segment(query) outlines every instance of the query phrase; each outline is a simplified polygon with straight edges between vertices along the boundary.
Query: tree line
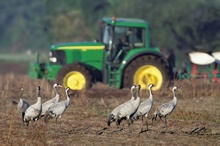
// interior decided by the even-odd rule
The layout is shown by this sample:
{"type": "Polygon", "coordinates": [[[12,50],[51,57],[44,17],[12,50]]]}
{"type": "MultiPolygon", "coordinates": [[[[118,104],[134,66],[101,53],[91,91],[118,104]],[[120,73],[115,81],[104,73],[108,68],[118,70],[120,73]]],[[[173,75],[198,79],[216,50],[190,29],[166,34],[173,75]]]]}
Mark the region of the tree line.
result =
{"type": "Polygon", "coordinates": [[[83,41],[91,41],[99,37],[99,20],[103,17],[111,17],[114,15],[118,17],[140,18],[144,19],[150,23],[152,29],[151,34],[151,38],[155,46],[163,48],[170,48],[176,50],[184,50],[185,52],[195,50],[207,51],[219,50],[220,40],[220,0],[183,0],[137,0],[133,1],[123,0],[98,0],[94,1],[88,0],[67,0],[63,1],[57,0],[43,0],[39,1],[31,0],[8,0],[6,1],[0,1],[0,49],[3,51],[13,51],[15,52],[30,49],[37,51],[47,50],[50,45],[57,43],[83,41]]]}

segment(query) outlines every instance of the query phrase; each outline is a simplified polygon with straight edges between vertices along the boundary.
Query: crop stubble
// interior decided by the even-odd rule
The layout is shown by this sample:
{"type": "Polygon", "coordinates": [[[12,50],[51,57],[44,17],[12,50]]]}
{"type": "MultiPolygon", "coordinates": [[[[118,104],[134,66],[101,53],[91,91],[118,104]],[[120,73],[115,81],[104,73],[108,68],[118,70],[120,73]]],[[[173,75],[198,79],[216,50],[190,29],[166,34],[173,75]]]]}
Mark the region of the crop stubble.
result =
{"type": "MultiPolygon", "coordinates": [[[[118,131],[115,123],[105,130],[101,130],[106,127],[106,116],[114,107],[130,98],[130,89],[123,89],[121,90],[110,88],[100,83],[95,84],[91,90],[76,92],[71,90],[71,102],[69,107],[62,117],[61,121],[61,126],[55,124],[55,119],[50,120],[46,125],[41,118],[37,123],[31,122],[29,127],[23,125],[21,118],[12,102],[19,100],[19,88],[24,87],[24,99],[31,103],[35,103],[37,99],[36,86],[39,85],[42,87],[42,100],[45,101],[53,97],[54,93],[51,85],[44,80],[34,80],[29,78],[26,74],[26,67],[24,64],[22,68],[15,68],[14,66],[7,71],[1,71],[0,78],[0,99],[0,145],[61,145],[67,146],[72,145],[156,145],[218,145],[220,142],[220,95],[220,84],[210,84],[205,80],[191,80],[175,81],[175,85],[179,86],[182,92],[177,92],[178,104],[172,115],[168,116],[168,129],[163,128],[164,124],[158,119],[154,125],[151,124],[152,115],[157,106],[172,99],[171,89],[163,89],[154,93],[155,99],[154,106],[148,117],[149,131],[139,134],[141,127],[141,120],[136,120],[131,126],[132,132],[128,133],[127,122],[122,123],[123,130],[118,131]],[[19,73],[15,72],[20,69],[19,73]]],[[[144,90],[141,94],[142,100],[148,98],[149,92],[144,90]]],[[[59,89],[61,95],[61,100],[65,100],[65,94],[64,89],[59,89]]],[[[0,70],[5,68],[0,64],[0,70]]],[[[58,123],[60,122],[59,118],[58,123]]]]}

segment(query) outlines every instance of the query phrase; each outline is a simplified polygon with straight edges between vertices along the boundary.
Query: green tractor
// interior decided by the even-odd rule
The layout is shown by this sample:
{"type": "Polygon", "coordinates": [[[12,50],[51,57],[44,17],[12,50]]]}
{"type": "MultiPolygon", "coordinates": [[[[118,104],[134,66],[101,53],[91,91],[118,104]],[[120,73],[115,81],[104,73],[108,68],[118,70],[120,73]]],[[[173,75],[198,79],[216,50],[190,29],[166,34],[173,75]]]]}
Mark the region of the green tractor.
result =
{"type": "Polygon", "coordinates": [[[43,78],[49,81],[60,83],[65,87],[69,87],[74,90],[90,89],[95,82],[102,82],[107,84],[111,87],[120,88],[129,88],[134,84],[140,84],[143,89],[147,89],[148,84],[152,83],[157,86],[153,90],[157,90],[164,86],[168,85],[172,79],[172,71],[168,62],[164,55],[161,53],[159,48],[151,48],[150,43],[149,24],[145,21],[140,19],[120,18],[113,17],[111,18],[103,18],[100,26],[101,28],[101,37],[99,41],[89,42],[77,42],[52,45],[50,49],[49,58],[49,62],[47,63],[31,62],[29,69],[29,76],[32,78],[43,78]]]}

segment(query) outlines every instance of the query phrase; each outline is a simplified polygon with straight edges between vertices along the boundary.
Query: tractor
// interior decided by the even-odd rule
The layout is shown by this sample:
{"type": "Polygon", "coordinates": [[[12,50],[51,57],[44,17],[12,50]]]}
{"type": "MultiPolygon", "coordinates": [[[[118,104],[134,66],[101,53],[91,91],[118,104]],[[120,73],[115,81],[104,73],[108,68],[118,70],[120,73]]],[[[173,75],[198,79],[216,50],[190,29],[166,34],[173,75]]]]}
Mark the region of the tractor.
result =
{"type": "Polygon", "coordinates": [[[51,82],[56,82],[63,85],[65,87],[69,87],[73,90],[82,90],[91,88],[94,83],[99,82],[107,84],[111,87],[118,88],[129,88],[135,84],[140,84],[143,89],[147,89],[149,83],[155,84],[155,91],[169,85],[172,80],[173,73],[172,72],[172,67],[165,56],[161,51],[160,48],[152,47],[150,37],[150,27],[148,22],[142,19],[128,18],[105,17],[101,19],[100,28],[100,40],[97,40],[89,42],[74,42],[52,45],[50,49],[48,62],[39,62],[39,57],[36,62],[31,62],[29,66],[29,77],[37,79],[43,78],[51,82]]]}

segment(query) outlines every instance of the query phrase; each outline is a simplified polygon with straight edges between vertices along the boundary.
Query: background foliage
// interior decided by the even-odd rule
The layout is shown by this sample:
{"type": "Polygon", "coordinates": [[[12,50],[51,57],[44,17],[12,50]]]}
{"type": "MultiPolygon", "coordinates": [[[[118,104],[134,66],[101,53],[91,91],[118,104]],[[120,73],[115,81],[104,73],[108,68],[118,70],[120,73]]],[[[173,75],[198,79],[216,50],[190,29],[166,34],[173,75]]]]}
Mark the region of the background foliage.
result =
{"type": "Polygon", "coordinates": [[[38,1],[32,0],[8,0],[6,1],[0,1],[0,50],[6,52],[18,52],[22,50],[29,50],[38,51],[47,50],[51,44],[72,41],[90,41],[99,38],[99,29],[98,25],[99,19],[106,16],[110,17],[114,15],[118,17],[133,17],[145,19],[150,23],[152,28],[151,37],[155,46],[163,48],[170,48],[175,49],[175,53],[180,50],[189,51],[198,49],[203,51],[220,50],[220,18],[220,0],[183,0],[137,0],[133,1],[123,0],[98,0],[94,1],[88,0],[67,0],[63,1],[57,0],[42,0],[38,1]]]}

